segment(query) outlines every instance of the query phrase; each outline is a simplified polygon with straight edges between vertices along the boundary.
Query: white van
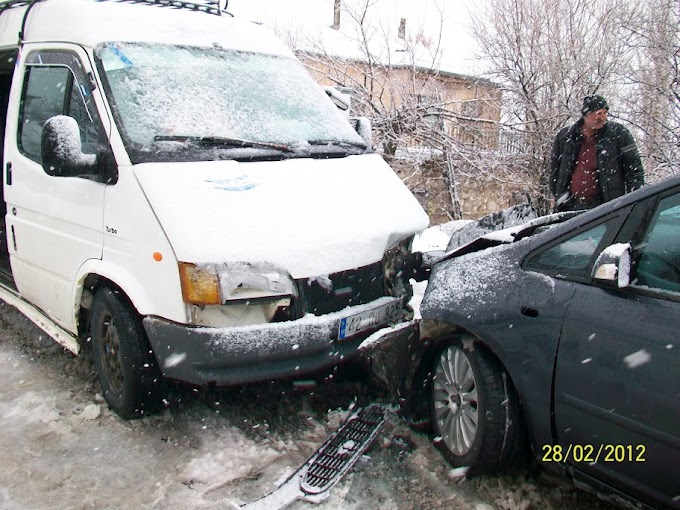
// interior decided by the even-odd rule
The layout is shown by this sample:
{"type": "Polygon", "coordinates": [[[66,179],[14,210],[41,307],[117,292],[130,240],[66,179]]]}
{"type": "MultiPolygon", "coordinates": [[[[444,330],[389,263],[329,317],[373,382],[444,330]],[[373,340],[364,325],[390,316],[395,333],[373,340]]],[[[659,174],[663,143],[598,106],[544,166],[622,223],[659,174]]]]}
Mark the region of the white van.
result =
{"type": "Polygon", "coordinates": [[[122,417],[129,418],[153,411],[160,404],[164,377],[201,385],[228,385],[300,375],[337,364],[352,353],[367,336],[405,318],[414,256],[410,252],[411,238],[429,224],[426,213],[382,158],[374,152],[285,46],[262,27],[234,19],[215,5],[163,0],[131,2],[107,0],[0,1],[0,124],[2,131],[2,243],[0,247],[0,297],[20,310],[75,354],[90,346],[106,401],[122,417]]]}

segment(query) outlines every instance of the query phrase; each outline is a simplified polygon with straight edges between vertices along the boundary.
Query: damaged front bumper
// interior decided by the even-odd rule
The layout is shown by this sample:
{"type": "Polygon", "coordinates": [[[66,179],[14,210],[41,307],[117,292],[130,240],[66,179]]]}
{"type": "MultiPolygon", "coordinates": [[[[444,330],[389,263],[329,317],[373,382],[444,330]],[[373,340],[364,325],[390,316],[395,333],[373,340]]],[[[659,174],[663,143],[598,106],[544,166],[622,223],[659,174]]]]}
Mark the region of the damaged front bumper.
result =
{"type": "Polygon", "coordinates": [[[419,320],[412,320],[375,332],[358,346],[362,357],[369,362],[372,373],[384,383],[392,399],[401,403],[411,394],[410,388],[415,369],[418,365],[422,354],[422,346],[419,339],[419,320]]]}
{"type": "Polygon", "coordinates": [[[366,338],[387,326],[382,320],[385,308],[396,307],[401,311],[401,298],[383,297],[368,304],[349,307],[341,311],[319,316],[308,315],[298,320],[239,327],[217,328],[189,326],[150,316],[143,318],[143,324],[162,373],[165,377],[199,385],[211,384],[222,385],[240,384],[276,378],[294,377],[340,364],[344,359],[357,354],[358,347],[366,338]],[[363,321],[360,326],[350,324],[353,319],[363,321]],[[375,312],[377,318],[372,322],[371,317],[375,312]],[[357,333],[348,334],[348,329],[351,333],[357,327],[357,333]]]}

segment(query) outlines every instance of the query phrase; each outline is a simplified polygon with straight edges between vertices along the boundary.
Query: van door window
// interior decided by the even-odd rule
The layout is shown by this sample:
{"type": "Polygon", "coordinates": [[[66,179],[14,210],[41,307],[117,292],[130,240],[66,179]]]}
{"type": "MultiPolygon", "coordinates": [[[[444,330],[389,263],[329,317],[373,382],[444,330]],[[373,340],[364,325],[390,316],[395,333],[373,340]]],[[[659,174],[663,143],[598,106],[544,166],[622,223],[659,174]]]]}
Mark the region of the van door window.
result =
{"type": "Polygon", "coordinates": [[[84,72],[77,57],[73,54],[57,52],[33,52],[28,56],[24,88],[22,93],[18,142],[21,152],[34,161],[41,163],[41,133],[44,122],[55,115],[66,115],[75,119],[79,126],[83,153],[95,155],[100,144],[100,135],[103,131],[98,121],[84,72]]]}

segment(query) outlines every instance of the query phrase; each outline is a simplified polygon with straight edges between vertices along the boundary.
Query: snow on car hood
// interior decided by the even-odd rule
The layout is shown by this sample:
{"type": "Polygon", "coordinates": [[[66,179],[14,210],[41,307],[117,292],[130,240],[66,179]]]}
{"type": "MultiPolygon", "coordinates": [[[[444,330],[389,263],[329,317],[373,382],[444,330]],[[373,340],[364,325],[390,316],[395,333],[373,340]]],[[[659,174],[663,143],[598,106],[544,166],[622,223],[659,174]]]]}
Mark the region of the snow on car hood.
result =
{"type": "Polygon", "coordinates": [[[172,246],[179,261],[198,263],[217,263],[233,261],[268,262],[284,268],[295,278],[323,275],[369,264],[381,259],[384,252],[398,241],[427,227],[428,217],[415,198],[378,154],[368,154],[336,159],[294,159],[264,162],[223,161],[180,163],[150,163],[135,165],[134,171],[172,246]]]}

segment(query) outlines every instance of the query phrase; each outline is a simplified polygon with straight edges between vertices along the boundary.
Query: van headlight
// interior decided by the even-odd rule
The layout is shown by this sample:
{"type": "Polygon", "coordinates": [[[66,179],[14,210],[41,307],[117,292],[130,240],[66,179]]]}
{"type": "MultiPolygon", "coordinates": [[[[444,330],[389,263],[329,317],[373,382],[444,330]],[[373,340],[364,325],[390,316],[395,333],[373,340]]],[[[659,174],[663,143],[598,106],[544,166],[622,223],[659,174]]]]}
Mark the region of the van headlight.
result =
{"type": "Polygon", "coordinates": [[[199,305],[206,305],[221,304],[221,295],[219,283],[219,279],[216,273],[205,267],[190,263],[180,262],[179,267],[180,278],[183,300],[187,303],[199,305]]]}
{"type": "Polygon", "coordinates": [[[179,262],[179,269],[183,300],[187,303],[198,305],[216,305],[257,301],[262,300],[266,301],[296,296],[296,292],[294,282],[287,272],[271,264],[261,263],[232,262],[220,264],[198,264],[179,262]]]}

